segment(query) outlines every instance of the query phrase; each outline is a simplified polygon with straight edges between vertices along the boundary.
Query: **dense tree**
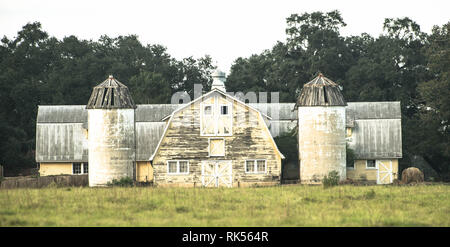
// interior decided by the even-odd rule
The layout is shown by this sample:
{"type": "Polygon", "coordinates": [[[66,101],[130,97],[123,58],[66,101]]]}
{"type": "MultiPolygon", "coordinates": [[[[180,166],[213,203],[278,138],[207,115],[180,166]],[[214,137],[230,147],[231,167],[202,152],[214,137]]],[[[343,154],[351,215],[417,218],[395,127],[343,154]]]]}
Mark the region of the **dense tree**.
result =
{"type": "Polygon", "coordinates": [[[33,166],[34,154],[35,117],[37,112],[37,104],[41,103],[45,94],[45,86],[42,86],[45,80],[46,74],[53,67],[53,62],[56,58],[53,49],[57,41],[53,38],[49,38],[47,33],[41,30],[41,25],[38,23],[26,24],[16,38],[11,40],[5,37],[2,40],[2,56],[0,62],[0,88],[1,92],[0,97],[1,108],[0,117],[2,124],[2,138],[0,138],[0,164],[4,165],[8,169],[17,169],[24,166],[33,166]]]}
{"type": "Polygon", "coordinates": [[[349,44],[348,40],[340,36],[339,28],[346,25],[338,11],[333,11],[328,13],[316,12],[310,14],[306,13],[301,15],[294,14],[287,18],[287,39],[285,43],[279,42],[271,49],[247,58],[238,58],[233,65],[226,85],[236,91],[280,91],[280,102],[293,102],[302,86],[320,72],[339,82],[345,78],[345,73],[355,62],[359,55],[349,44]]]}
{"type": "Polygon", "coordinates": [[[212,59],[210,56],[206,56],[197,60],[191,57],[186,58],[179,62],[180,74],[179,80],[174,84],[172,84],[173,92],[180,91],[186,91],[193,99],[194,95],[193,88],[194,90],[194,84],[202,84],[204,91],[208,91],[211,87],[212,81],[211,74],[216,67],[212,65],[212,59]]]}
{"type": "Polygon", "coordinates": [[[419,133],[421,133],[419,137],[412,139],[411,152],[423,154],[446,180],[450,180],[450,166],[449,162],[450,158],[450,64],[450,22],[441,27],[435,26],[429,38],[429,45],[425,48],[425,53],[428,59],[427,69],[429,69],[432,76],[430,80],[421,82],[418,86],[419,102],[419,107],[418,116],[414,116],[416,121],[421,128],[419,133]]]}
{"type": "Polygon", "coordinates": [[[137,102],[148,104],[161,103],[170,103],[172,93],[169,82],[165,79],[163,75],[157,72],[141,71],[138,75],[131,77],[129,84],[129,88],[132,94],[133,99],[137,102]]]}
{"type": "Polygon", "coordinates": [[[42,28],[40,22],[26,24],[14,39],[2,38],[0,46],[0,101],[1,105],[0,114],[0,164],[5,166],[6,175],[14,175],[22,169],[35,167],[34,156],[37,106],[41,104],[86,104],[94,86],[101,82],[111,74],[129,86],[136,103],[170,103],[170,97],[173,92],[190,89],[194,83],[202,83],[207,89],[211,82],[210,72],[214,67],[209,56],[197,59],[190,57],[179,61],[173,58],[166,52],[166,48],[160,45],[142,45],[136,35],[122,36],[114,38],[103,36],[97,41],[80,40],[73,35],[60,40],[49,36],[42,28]]]}

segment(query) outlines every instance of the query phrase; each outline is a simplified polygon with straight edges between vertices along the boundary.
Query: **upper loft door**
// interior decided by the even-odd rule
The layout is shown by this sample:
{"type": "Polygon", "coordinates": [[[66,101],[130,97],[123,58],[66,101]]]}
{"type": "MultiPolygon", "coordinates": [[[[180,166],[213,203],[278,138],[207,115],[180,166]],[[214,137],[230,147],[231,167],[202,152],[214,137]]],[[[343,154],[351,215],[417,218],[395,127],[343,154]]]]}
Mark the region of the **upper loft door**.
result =
{"type": "Polygon", "coordinates": [[[204,100],[200,105],[200,126],[201,136],[231,136],[232,134],[233,117],[232,112],[232,103],[228,101],[226,97],[219,94],[215,94],[210,97],[204,100]]]}

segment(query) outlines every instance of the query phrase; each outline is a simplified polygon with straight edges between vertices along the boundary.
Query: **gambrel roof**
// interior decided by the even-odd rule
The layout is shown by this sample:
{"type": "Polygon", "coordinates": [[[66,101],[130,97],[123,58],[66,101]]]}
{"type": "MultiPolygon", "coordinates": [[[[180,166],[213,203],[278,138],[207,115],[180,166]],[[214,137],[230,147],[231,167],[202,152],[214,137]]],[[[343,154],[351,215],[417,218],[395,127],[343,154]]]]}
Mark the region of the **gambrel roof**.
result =
{"type": "MultiPolygon", "coordinates": [[[[214,88],[209,92],[203,95],[188,103],[181,106],[177,109],[171,113],[169,120],[159,141],[157,146],[153,153],[150,157],[149,160],[151,161],[157,153],[163,139],[170,125],[174,115],[178,112],[195,103],[215,93],[221,94],[227,98],[232,100],[247,107],[252,110],[257,112],[260,118],[260,120],[264,122],[263,125],[264,127],[265,125],[265,129],[270,137],[270,139],[276,150],[276,151],[280,156],[283,160],[285,158],[284,156],[279,150],[270,132],[268,127],[263,119],[263,115],[259,110],[245,103],[221,90],[214,88]]],[[[265,118],[271,119],[268,115],[264,115],[265,118]]]]}

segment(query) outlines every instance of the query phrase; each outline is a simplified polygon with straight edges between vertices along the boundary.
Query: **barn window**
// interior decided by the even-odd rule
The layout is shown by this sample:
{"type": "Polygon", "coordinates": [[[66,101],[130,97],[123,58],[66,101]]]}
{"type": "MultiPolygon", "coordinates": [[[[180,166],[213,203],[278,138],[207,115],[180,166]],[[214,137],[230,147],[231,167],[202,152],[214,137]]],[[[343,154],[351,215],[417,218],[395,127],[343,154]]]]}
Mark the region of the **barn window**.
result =
{"type": "Polygon", "coordinates": [[[178,160],[172,160],[167,162],[167,173],[170,174],[188,174],[189,172],[189,163],[188,161],[178,160]]]}
{"type": "Polygon", "coordinates": [[[376,161],[374,160],[366,160],[366,169],[376,169],[376,161]]]}
{"type": "Polygon", "coordinates": [[[228,105],[221,105],[221,115],[228,115],[228,105]]]}
{"type": "Polygon", "coordinates": [[[245,172],[248,173],[266,173],[267,164],[266,160],[246,160],[245,167],[245,172]]]}
{"type": "Polygon", "coordinates": [[[221,104],[220,107],[220,116],[218,117],[217,128],[217,135],[224,135],[226,136],[231,135],[232,122],[231,109],[231,104],[221,104]]]}
{"type": "Polygon", "coordinates": [[[355,167],[354,161],[349,161],[347,162],[346,163],[346,168],[350,169],[354,169],[355,167]]]}
{"type": "Polygon", "coordinates": [[[225,156],[225,142],[224,138],[210,138],[209,141],[209,156],[225,156]]]}
{"type": "Polygon", "coordinates": [[[169,161],[168,164],[168,173],[177,173],[177,161],[169,161]]]}
{"type": "Polygon", "coordinates": [[[188,171],[188,162],[186,161],[179,161],[179,169],[180,173],[187,173],[188,171]]]}
{"type": "Polygon", "coordinates": [[[212,115],[212,105],[205,105],[204,108],[203,114],[206,115],[212,115]]]}
{"type": "Polygon", "coordinates": [[[83,168],[83,173],[86,174],[88,173],[88,163],[84,163],[82,164],[83,168]]]}
{"type": "Polygon", "coordinates": [[[88,172],[88,163],[73,163],[73,174],[87,174],[88,172]]]}
{"type": "Polygon", "coordinates": [[[245,164],[245,169],[246,173],[250,173],[254,171],[253,168],[254,170],[254,164],[253,162],[255,161],[251,160],[247,160],[245,164]]]}
{"type": "Polygon", "coordinates": [[[257,160],[256,163],[256,169],[257,167],[256,171],[259,173],[265,173],[266,171],[266,164],[265,160],[257,160]]]}
{"type": "Polygon", "coordinates": [[[73,174],[81,174],[81,163],[73,163],[73,174]]]}

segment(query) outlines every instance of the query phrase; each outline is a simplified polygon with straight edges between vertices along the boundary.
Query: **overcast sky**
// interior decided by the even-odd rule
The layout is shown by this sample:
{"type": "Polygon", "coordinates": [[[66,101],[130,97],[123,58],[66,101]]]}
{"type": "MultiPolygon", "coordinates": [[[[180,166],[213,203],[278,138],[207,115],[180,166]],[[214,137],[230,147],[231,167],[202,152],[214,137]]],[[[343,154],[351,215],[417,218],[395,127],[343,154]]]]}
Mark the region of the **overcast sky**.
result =
{"type": "Polygon", "coordinates": [[[283,0],[269,1],[231,0],[225,1],[203,0],[184,0],[139,1],[131,0],[110,1],[80,0],[76,1],[48,0],[0,0],[0,35],[12,38],[16,36],[18,31],[28,22],[38,21],[42,23],[43,29],[51,35],[60,39],[65,36],[74,35],[80,38],[97,40],[103,33],[113,38],[119,35],[137,34],[142,44],[161,44],[168,48],[168,53],[178,59],[190,56],[197,58],[207,54],[211,56],[218,67],[228,73],[231,65],[236,58],[249,56],[271,48],[276,42],[285,40],[286,18],[291,14],[318,11],[325,12],[338,9],[348,25],[340,31],[344,35],[358,35],[364,31],[376,37],[381,33],[384,18],[410,17],[420,25],[423,31],[430,33],[433,25],[441,25],[450,21],[450,0],[401,0],[353,1],[311,0],[307,1],[283,0]]]}

